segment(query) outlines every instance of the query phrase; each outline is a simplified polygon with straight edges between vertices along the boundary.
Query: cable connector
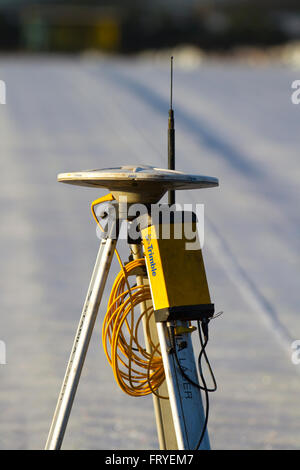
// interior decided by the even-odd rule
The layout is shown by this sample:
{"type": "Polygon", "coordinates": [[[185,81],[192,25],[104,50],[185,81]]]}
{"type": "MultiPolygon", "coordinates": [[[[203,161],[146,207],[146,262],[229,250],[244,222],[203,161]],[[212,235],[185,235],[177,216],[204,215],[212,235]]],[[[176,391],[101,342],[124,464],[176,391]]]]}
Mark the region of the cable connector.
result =
{"type": "Polygon", "coordinates": [[[208,318],[203,318],[201,321],[201,327],[206,343],[208,340],[208,326],[210,319],[208,318]]]}
{"type": "Polygon", "coordinates": [[[168,325],[168,329],[170,345],[167,350],[168,354],[176,354],[176,350],[175,335],[175,326],[173,325],[168,325]]]}

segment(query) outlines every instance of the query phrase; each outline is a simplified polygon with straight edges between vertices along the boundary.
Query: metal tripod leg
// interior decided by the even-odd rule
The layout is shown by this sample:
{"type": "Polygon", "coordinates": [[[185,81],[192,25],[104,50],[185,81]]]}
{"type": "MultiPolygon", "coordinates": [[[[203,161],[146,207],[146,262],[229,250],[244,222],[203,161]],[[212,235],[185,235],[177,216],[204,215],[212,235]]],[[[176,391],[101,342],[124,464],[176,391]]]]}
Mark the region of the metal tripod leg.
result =
{"type": "MultiPolygon", "coordinates": [[[[179,450],[196,450],[202,432],[205,419],[200,389],[191,384],[182,374],[176,362],[174,355],[170,351],[172,345],[170,341],[166,323],[157,323],[157,328],[165,371],[168,390],[174,425],[179,450]]],[[[197,374],[194,355],[190,333],[184,333],[176,338],[176,344],[178,360],[186,375],[194,382],[198,383],[198,379],[197,374]]],[[[204,450],[210,450],[210,445],[207,429],[199,449],[204,450]]]]}
{"type": "Polygon", "coordinates": [[[58,450],[61,446],[73,403],[90,340],[97,315],[100,303],[112,260],[117,241],[116,220],[110,224],[107,235],[102,239],[91,280],[73,345],[59,397],[50,429],[45,449],[48,450],[58,450]]]}
{"type": "MultiPolygon", "coordinates": [[[[175,433],[170,405],[170,400],[162,399],[153,394],[153,401],[158,437],[160,449],[164,450],[169,449],[176,450],[178,447],[175,433]]],[[[149,325],[150,331],[154,344],[158,342],[157,325],[153,316],[152,315],[149,325]]],[[[130,245],[134,260],[143,257],[141,245],[130,245]]],[[[168,396],[168,391],[166,382],[165,380],[158,390],[158,391],[161,396],[168,396]]],[[[137,276],[137,281],[138,285],[148,284],[148,276],[137,276]]],[[[141,313],[143,313],[147,308],[152,301],[149,301],[141,303],[141,313]]],[[[151,347],[147,341],[147,336],[145,332],[146,348],[148,352],[152,352],[151,347]]],[[[143,318],[144,330],[146,333],[146,318],[143,318]]]]}

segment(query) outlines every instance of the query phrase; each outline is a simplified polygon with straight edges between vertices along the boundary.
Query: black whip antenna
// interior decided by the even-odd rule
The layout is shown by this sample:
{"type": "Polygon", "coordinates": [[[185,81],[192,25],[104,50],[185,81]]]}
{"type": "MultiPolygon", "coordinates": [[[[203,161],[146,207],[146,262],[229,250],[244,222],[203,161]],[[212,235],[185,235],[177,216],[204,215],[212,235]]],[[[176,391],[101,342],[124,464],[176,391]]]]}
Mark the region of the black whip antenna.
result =
{"type": "MultiPolygon", "coordinates": [[[[173,98],[173,56],[171,56],[171,70],[170,93],[170,105],[168,123],[168,169],[175,170],[175,132],[174,121],[173,98]]],[[[175,191],[171,189],[168,193],[168,201],[169,205],[175,204],[175,191]]]]}

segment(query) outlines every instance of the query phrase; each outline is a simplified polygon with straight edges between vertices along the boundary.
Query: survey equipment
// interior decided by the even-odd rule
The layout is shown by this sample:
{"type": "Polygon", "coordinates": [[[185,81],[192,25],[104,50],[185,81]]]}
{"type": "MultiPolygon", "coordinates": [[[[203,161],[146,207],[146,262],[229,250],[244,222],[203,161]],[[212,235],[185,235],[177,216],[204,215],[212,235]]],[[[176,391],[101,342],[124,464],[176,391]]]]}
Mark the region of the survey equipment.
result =
{"type": "Polygon", "coordinates": [[[169,125],[169,155],[173,169],[158,168],[147,165],[130,165],[113,168],[58,174],[58,182],[109,190],[108,194],[92,203],[92,212],[102,232],[99,250],[52,422],[46,446],[48,450],[60,449],[63,439],[108,275],[114,254],[118,257],[121,269],[112,288],[102,329],[103,346],[117,382],[123,391],[134,397],[152,394],[156,420],[160,449],[210,449],[207,429],[208,407],[204,410],[201,392],[204,392],[208,404],[208,392],[215,390],[216,384],[213,376],[213,388],[209,389],[204,378],[201,361],[204,357],[211,372],[205,349],[208,339],[208,324],[214,313],[214,305],[211,301],[197,228],[198,221],[194,212],[182,210],[171,204],[175,202],[175,191],[214,187],[219,185],[217,178],[200,175],[192,175],[175,170],[174,119],[172,110],[169,125]],[[125,234],[129,250],[128,263],[123,263],[116,248],[118,239],[125,234]],[[201,348],[198,360],[199,372],[198,376],[191,336],[194,330],[198,330],[201,348]],[[169,204],[159,204],[160,199],[169,191],[169,204]],[[126,231],[121,229],[125,223],[126,231]]]}

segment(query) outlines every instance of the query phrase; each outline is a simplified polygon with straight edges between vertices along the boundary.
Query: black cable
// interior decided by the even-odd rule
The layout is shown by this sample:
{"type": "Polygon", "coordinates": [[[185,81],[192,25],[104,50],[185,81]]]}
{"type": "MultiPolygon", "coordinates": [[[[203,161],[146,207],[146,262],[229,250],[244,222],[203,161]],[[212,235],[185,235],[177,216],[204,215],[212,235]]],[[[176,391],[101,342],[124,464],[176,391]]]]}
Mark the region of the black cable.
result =
{"type": "Polygon", "coordinates": [[[204,324],[203,321],[200,325],[200,321],[197,321],[199,339],[200,341],[201,349],[198,357],[198,361],[199,373],[201,369],[202,371],[201,362],[201,358],[203,353],[208,368],[211,376],[212,381],[214,385],[213,388],[209,389],[207,388],[208,393],[209,392],[215,392],[217,389],[217,383],[212,369],[208,358],[206,353],[206,349],[205,349],[208,342],[208,322],[207,320],[204,324]],[[206,337],[206,341],[204,344],[201,332],[201,328],[202,328],[204,335],[205,339],[206,337]],[[206,326],[204,326],[205,324],[206,322],[206,326]]]}
{"type": "Polygon", "coordinates": [[[209,413],[209,392],[213,392],[217,390],[217,383],[205,350],[208,342],[208,326],[209,320],[205,319],[201,321],[197,321],[198,327],[198,331],[201,347],[201,349],[198,358],[198,364],[199,374],[203,385],[201,385],[193,381],[185,372],[180,364],[177,352],[176,345],[175,337],[174,326],[170,326],[168,329],[170,333],[170,341],[172,346],[170,352],[174,353],[175,360],[182,375],[187,381],[199,389],[204,391],[205,397],[206,406],[205,413],[205,419],[202,431],[195,450],[198,450],[202,442],[207,428],[209,413]],[[214,385],[213,388],[208,388],[204,377],[201,362],[202,356],[204,356],[206,362],[214,385]],[[202,329],[204,337],[204,342],[202,336],[201,329],[202,329]]]}
{"type": "Polygon", "coordinates": [[[176,348],[174,328],[173,326],[168,327],[171,333],[170,338],[171,345],[172,347],[170,352],[174,352],[175,359],[179,369],[181,373],[186,380],[197,388],[203,391],[207,390],[209,392],[213,392],[217,390],[217,385],[216,380],[211,367],[210,363],[206,354],[205,348],[207,344],[208,339],[204,345],[203,342],[200,329],[199,322],[198,323],[198,329],[201,347],[198,359],[198,367],[199,365],[199,359],[201,362],[201,357],[203,353],[214,385],[213,388],[206,388],[195,382],[187,375],[180,364],[176,348]]]}
{"type": "Polygon", "coordinates": [[[216,391],[217,387],[216,381],[209,362],[206,353],[205,349],[208,342],[208,323],[204,326],[203,322],[200,327],[200,321],[197,321],[198,326],[198,330],[201,348],[198,358],[198,364],[199,372],[202,382],[204,390],[205,396],[206,407],[205,414],[205,419],[202,431],[195,450],[198,450],[203,440],[207,427],[209,415],[209,390],[206,383],[203,373],[201,362],[201,358],[203,353],[205,358],[211,374],[214,384],[214,388],[210,391],[216,391]],[[205,339],[204,343],[201,332],[201,327],[202,327],[205,339]]]}

